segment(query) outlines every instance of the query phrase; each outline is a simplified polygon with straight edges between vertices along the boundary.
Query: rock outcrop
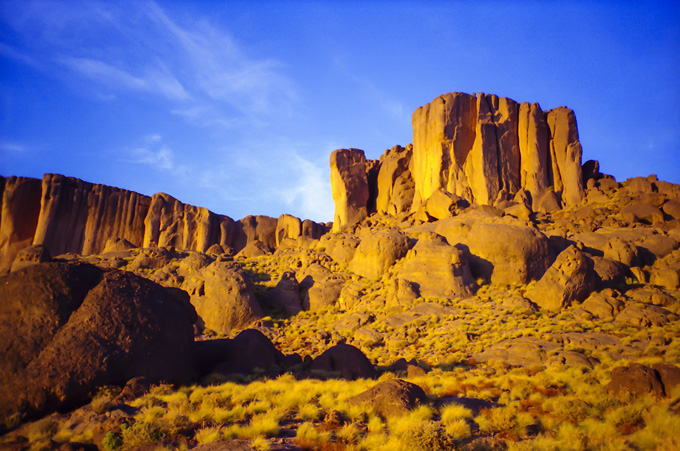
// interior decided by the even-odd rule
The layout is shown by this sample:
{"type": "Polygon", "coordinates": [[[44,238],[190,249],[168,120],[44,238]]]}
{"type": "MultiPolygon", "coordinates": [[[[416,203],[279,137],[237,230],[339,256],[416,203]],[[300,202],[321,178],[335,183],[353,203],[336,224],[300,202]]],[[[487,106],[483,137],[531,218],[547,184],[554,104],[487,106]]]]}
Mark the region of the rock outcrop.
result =
{"type": "Polygon", "coordinates": [[[368,176],[368,168],[363,150],[350,148],[333,151],[330,158],[332,196],[335,203],[335,209],[333,227],[333,231],[340,231],[343,226],[356,224],[368,216],[369,191],[368,176]]]}
{"type": "Polygon", "coordinates": [[[197,317],[185,293],[169,290],[130,272],[102,270],[93,266],[63,263],[43,263],[30,266],[0,278],[0,344],[0,414],[22,410],[31,414],[84,404],[96,387],[109,384],[123,384],[132,377],[144,376],[155,382],[188,383],[195,377],[192,357],[193,331],[192,323],[197,317]]]}
{"type": "MultiPolygon", "coordinates": [[[[397,146],[386,151],[379,161],[366,160],[363,151],[356,149],[340,149],[331,155],[331,181],[336,209],[334,230],[338,231],[343,225],[356,223],[374,211],[397,216],[407,211],[417,212],[434,195],[443,192],[472,204],[493,205],[501,196],[510,199],[523,189],[529,196],[529,209],[536,211],[553,211],[562,207],[577,204],[585,197],[581,164],[582,152],[574,112],[566,107],[543,111],[538,103],[519,103],[507,98],[483,93],[471,94],[455,92],[443,95],[416,110],[412,115],[413,143],[405,148],[397,146]],[[368,198],[375,192],[375,206],[368,198]],[[371,177],[369,173],[375,173],[377,167],[377,177],[371,177]]],[[[445,213],[434,218],[448,217],[445,213]]]]}
{"type": "Polygon", "coordinates": [[[18,251],[32,244],[44,245],[52,256],[70,253],[85,255],[104,253],[108,241],[112,239],[123,240],[136,247],[168,247],[205,252],[215,244],[236,254],[252,241],[261,241],[270,252],[277,248],[277,229],[283,237],[304,236],[317,239],[328,230],[327,226],[307,220],[299,226],[300,219],[285,215],[278,219],[265,216],[248,216],[237,222],[227,216],[216,214],[206,209],[185,204],[167,194],[159,193],[150,197],[131,191],[99,184],[93,184],[74,178],[56,174],[45,174],[42,180],[20,177],[0,178],[0,193],[3,199],[0,214],[0,271],[9,270],[18,251]]]}

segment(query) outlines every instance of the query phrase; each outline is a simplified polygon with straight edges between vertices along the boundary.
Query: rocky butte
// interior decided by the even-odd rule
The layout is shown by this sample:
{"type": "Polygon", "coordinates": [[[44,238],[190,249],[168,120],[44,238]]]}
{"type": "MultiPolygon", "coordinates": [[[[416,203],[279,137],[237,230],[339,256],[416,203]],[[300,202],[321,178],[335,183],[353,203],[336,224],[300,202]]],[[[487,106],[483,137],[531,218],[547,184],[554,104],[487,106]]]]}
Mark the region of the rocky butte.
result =
{"type": "MultiPolygon", "coordinates": [[[[457,92],[443,95],[416,110],[412,115],[413,144],[404,148],[398,146],[388,151],[377,161],[367,160],[360,149],[340,149],[331,154],[331,180],[336,208],[333,230],[339,230],[345,225],[358,222],[373,212],[396,214],[421,211],[430,202],[435,203],[464,201],[470,204],[492,205],[518,198],[536,211],[550,211],[580,203],[584,195],[581,166],[582,151],[575,116],[572,110],[562,107],[544,112],[537,103],[519,103],[507,98],[481,93],[471,95],[457,92]]],[[[440,219],[432,206],[430,216],[440,219]]]]}
{"type": "Polygon", "coordinates": [[[564,106],[544,112],[540,106],[486,94],[449,93],[413,112],[413,144],[391,148],[375,161],[356,148],[335,150],[330,157],[334,220],[331,226],[293,217],[248,216],[238,221],[160,193],[150,196],[49,173],[42,178],[0,177],[0,427],[0,448],[7,449],[259,449],[409,449],[680,449],[680,186],[647,175],[618,182],[591,160],[583,163],[575,114],[564,106]]]}

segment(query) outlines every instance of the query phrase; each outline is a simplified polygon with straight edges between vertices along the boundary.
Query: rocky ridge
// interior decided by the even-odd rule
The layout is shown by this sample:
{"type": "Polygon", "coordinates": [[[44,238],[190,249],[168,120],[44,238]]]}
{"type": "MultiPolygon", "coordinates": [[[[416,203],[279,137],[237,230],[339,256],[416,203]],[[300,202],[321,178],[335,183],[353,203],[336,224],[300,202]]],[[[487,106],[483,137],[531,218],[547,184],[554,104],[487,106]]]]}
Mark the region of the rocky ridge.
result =
{"type": "Polygon", "coordinates": [[[78,179],[56,174],[45,174],[42,180],[23,177],[0,177],[0,194],[2,201],[0,220],[0,272],[9,269],[18,251],[32,244],[45,246],[52,256],[69,253],[87,255],[103,253],[110,239],[126,240],[134,247],[167,247],[204,252],[216,244],[229,253],[237,253],[253,242],[261,242],[266,252],[272,252],[283,240],[303,237],[317,239],[328,230],[325,225],[285,215],[278,219],[265,216],[248,216],[238,221],[224,215],[216,214],[206,209],[185,204],[164,193],[159,193],[150,197],[119,188],[85,182],[78,179]]]}

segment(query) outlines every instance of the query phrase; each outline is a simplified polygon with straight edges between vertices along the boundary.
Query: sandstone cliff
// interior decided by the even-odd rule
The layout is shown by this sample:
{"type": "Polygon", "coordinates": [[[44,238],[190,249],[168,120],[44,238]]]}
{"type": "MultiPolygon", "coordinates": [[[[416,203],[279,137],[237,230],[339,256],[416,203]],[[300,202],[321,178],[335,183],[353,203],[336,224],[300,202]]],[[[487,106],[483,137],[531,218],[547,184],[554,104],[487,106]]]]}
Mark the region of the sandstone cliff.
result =
{"type": "Polygon", "coordinates": [[[469,95],[462,93],[452,93],[443,95],[416,110],[412,115],[413,133],[413,153],[412,172],[415,183],[414,209],[424,202],[440,187],[471,202],[491,205],[502,189],[513,195],[521,189],[529,191],[534,206],[542,195],[552,187],[559,200],[568,206],[578,203],[583,197],[581,170],[581,149],[574,112],[564,106],[544,113],[537,103],[517,103],[513,100],[488,94],[469,95]]]}
{"type": "Polygon", "coordinates": [[[103,253],[108,240],[116,238],[126,240],[136,247],[167,247],[206,252],[210,246],[217,244],[235,253],[244,248],[249,242],[260,241],[272,252],[277,246],[276,229],[290,228],[290,221],[300,223],[299,230],[286,232],[286,237],[293,238],[304,236],[317,239],[327,231],[327,227],[307,220],[303,224],[299,219],[287,215],[278,219],[265,216],[248,216],[239,221],[223,215],[216,214],[206,209],[185,204],[167,194],[159,193],[150,197],[131,191],[99,184],[95,184],[57,174],[45,174],[42,180],[22,177],[0,177],[0,194],[3,198],[0,213],[0,272],[9,269],[18,251],[32,244],[43,244],[53,256],[68,253],[87,255],[103,253]]]}
{"type": "Polygon", "coordinates": [[[482,93],[471,95],[457,92],[443,95],[416,110],[412,115],[413,143],[405,148],[397,146],[385,152],[379,161],[366,160],[363,150],[342,148],[331,155],[331,181],[336,208],[334,230],[359,221],[374,211],[396,216],[408,211],[416,212],[427,205],[432,196],[446,193],[452,205],[458,201],[487,205],[510,200],[518,194],[529,210],[553,209],[578,204],[584,197],[581,163],[582,153],[575,116],[572,110],[562,107],[544,112],[537,103],[518,103],[508,98],[482,93]]]}

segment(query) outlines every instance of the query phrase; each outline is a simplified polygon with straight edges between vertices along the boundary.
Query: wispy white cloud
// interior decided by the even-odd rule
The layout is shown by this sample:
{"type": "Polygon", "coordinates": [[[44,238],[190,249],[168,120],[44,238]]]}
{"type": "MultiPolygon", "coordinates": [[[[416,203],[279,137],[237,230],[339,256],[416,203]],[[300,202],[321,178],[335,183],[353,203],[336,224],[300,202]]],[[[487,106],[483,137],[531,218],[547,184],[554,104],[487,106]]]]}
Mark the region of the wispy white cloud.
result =
{"type": "Polygon", "coordinates": [[[28,146],[22,143],[5,141],[0,141],[0,152],[11,153],[22,153],[28,151],[28,146]]]}
{"type": "Polygon", "coordinates": [[[334,213],[334,205],[332,201],[329,171],[326,166],[322,166],[304,158],[296,153],[292,153],[290,157],[291,173],[294,185],[279,192],[281,198],[288,206],[300,212],[303,218],[312,218],[318,221],[331,221],[334,213]]]}
{"type": "Polygon", "coordinates": [[[172,20],[166,12],[155,3],[149,3],[146,12],[153,21],[178,44],[177,50],[181,52],[191,70],[189,77],[193,79],[195,89],[214,101],[224,102],[247,114],[270,114],[276,105],[277,114],[281,114],[281,108],[285,108],[287,103],[295,99],[296,95],[293,83],[279,72],[283,64],[271,58],[254,58],[247,56],[227,31],[221,30],[206,22],[195,23],[190,26],[182,26],[172,20]]]}
{"type": "Polygon", "coordinates": [[[122,151],[122,157],[118,158],[120,162],[144,165],[148,166],[155,170],[165,172],[169,172],[176,175],[186,174],[190,171],[186,166],[178,163],[175,153],[164,141],[160,134],[153,133],[145,136],[141,141],[141,145],[133,146],[122,151]]]}
{"type": "Polygon", "coordinates": [[[88,58],[67,57],[57,58],[63,64],[72,70],[98,83],[109,87],[126,89],[160,94],[170,99],[183,100],[190,97],[182,85],[168,70],[161,66],[145,68],[142,73],[135,75],[105,62],[88,58]]]}
{"type": "Polygon", "coordinates": [[[83,77],[99,90],[94,97],[110,100],[124,96],[126,92],[157,95],[174,102],[169,108],[172,113],[194,125],[223,129],[233,127],[235,121],[247,120],[259,124],[263,119],[288,114],[297,98],[295,84],[283,74],[286,65],[272,58],[252,56],[223,28],[204,19],[198,20],[183,12],[182,17],[175,13],[173,5],[162,7],[153,1],[137,2],[84,2],[75,7],[57,2],[49,7],[39,2],[25,1],[16,4],[13,13],[0,18],[14,28],[21,44],[16,46],[0,42],[0,55],[52,73],[70,83],[74,73],[83,77]]]}

